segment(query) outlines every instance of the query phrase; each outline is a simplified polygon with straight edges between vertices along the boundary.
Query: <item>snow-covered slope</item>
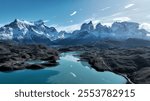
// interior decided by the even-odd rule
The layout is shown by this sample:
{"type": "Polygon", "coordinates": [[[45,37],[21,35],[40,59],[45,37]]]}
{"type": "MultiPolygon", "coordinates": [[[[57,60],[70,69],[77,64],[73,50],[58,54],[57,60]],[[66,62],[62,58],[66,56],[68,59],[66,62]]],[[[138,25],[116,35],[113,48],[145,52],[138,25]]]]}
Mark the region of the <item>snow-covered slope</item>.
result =
{"type": "Polygon", "coordinates": [[[33,43],[44,43],[48,44],[52,42],[57,43],[65,41],[65,44],[67,41],[71,44],[70,42],[75,42],[82,43],[92,41],[104,39],[108,39],[125,40],[131,38],[145,39],[149,39],[146,34],[150,34],[149,32],[144,29],[141,29],[139,24],[138,23],[130,22],[114,22],[111,27],[109,27],[105,26],[100,23],[97,24],[95,28],[92,22],[86,23],[82,24],[81,29],[79,30],[75,30],[74,32],[70,33],[63,31],[58,32],[54,27],[50,27],[46,26],[43,20],[41,20],[33,22],[24,21],[24,20],[15,19],[14,21],[9,24],[4,26],[0,28],[0,40],[13,40],[18,42],[33,43]]]}
{"type": "MultiPolygon", "coordinates": [[[[85,39],[86,38],[93,38],[93,36],[96,40],[97,38],[100,39],[104,39],[106,38],[120,40],[125,40],[131,38],[146,39],[150,39],[147,36],[150,32],[149,32],[144,29],[140,29],[139,26],[141,26],[137,23],[131,22],[114,22],[111,27],[106,27],[108,26],[103,25],[100,23],[98,23],[94,29],[92,22],[88,22],[90,23],[85,23],[82,25],[80,30],[76,31],[73,32],[75,36],[76,35],[79,36],[75,38],[81,38],[81,37],[85,39]]],[[[73,35],[72,37],[74,37],[73,35]]]]}
{"type": "Polygon", "coordinates": [[[58,32],[57,31],[54,27],[48,27],[43,23],[45,22],[41,20],[34,22],[30,22],[22,20],[15,19],[14,21],[9,24],[4,26],[0,28],[0,39],[3,40],[8,40],[23,41],[28,43],[33,42],[50,42],[55,40],[59,38],[60,37],[58,32]]]}
{"type": "Polygon", "coordinates": [[[119,38],[120,39],[136,38],[143,39],[147,37],[147,34],[150,32],[147,32],[147,31],[143,29],[139,29],[139,24],[138,23],[130,22],[116,22],[114,23],[113,24],[111,28],[113,33],[114,33],[115,37],[119,38]]]}

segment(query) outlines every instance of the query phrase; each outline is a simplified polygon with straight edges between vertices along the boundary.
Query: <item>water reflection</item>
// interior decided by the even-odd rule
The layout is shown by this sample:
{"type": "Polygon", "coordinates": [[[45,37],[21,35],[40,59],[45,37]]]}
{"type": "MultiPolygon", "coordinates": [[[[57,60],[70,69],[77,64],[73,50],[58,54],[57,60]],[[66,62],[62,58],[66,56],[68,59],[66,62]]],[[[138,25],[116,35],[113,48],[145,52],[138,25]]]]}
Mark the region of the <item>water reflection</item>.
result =
{"type": "MultiPolygon", "coordinates": [[[[44,69],[36,70],[24,70],[7,73],[4,73],[0,72],[0,83],[2,84],[6,83],[7,84],[114,84],[125,83],[128,81],[123,77],[121,76],[111,72],[98,72],[91,68],[91,67],[87,62],[83,62],[79,61],[79,57],[74,55],[80,54],[77,52],[70,52],[66,53],[62,53],[60,59],[61,60],[58,60],[59,63],[60,64],[54,67],[48,67],[44,69]]],[[[40,62],[43,63],[43,61],[30,61],[31,64],[35,64],[35,63],[39,64],[40,62]]]]}

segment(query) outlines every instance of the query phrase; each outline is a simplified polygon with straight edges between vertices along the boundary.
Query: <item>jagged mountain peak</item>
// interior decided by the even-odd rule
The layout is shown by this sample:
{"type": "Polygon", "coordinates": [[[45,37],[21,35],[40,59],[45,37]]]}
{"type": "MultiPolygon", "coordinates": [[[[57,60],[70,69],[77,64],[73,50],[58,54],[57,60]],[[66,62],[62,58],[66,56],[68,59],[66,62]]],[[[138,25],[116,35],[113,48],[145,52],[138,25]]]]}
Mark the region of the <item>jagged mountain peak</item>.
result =
{"type": "Polygon", "coordinates": [[[86,31],[90,31],[94,30],[94,26],[92,21],[88,22],[90,23],[86,23],[82,24],[81,29],[81,30],[86,31]]]}
{"type": "Polygon", "coordinates": [[[51,32],[57,32],[57,31],[55,27],[51,27],[49,28],[51,32]]]}
{"type": "Polygon", "coordinates": [[[24,23],[23,22],[26,20],[15,19],[13,22],[17,23],[18,22],[24,23]]]}
{"type": "Polygon", "coordinates": [[[24,24],[29,25],[33,25],[33,23],[25,20],[16,19],[11,23],[18,24],[24,24]]]}
{"type": "Polygon", "coordinates": [[[98,23],[95,28],[96,29],[98,29],[102,28],[107,27],[106,25],[102,25],[101,23],[98,23]]]}
{"type": "Polygon", "coordinates": [[[93,22],[91,21],[87,24],[93,25],[93,22]]]}
{"type": "Polygon", "coordinates": [[[34,24],[40,26],[45,24],[45,21],[40,19],[40,20],[34,22],[34,24]]]}
{"type": "Polygon", "coordinates": [[[97,24],[95,28],[94,27],[93,22],[91,21],[87,23],[83,23],[80,30],[76,30],[71,33],[66,33],[68,32],[62,31],[58,32],[55,27],[49,27],[45,25],[45,21],[41,20],[40,20],[33,22],[29,22],[24,20],[16,19],[14,21],[7,25],[4,25],[6,26],[0,28],[0,39],[3,39],[8,40],[6,39],[13,40],[15,39],[20,40],[20,39],[23,40],[25,42],[41,42],[45,43],[54,42],[57,40],[66,40],[64,39],[75,40],[85,42],[86,42],[86,40],[90,41],[95,40],[100,40],[108,38],[111,39],[117,39],[122,40],[130,38],[137,38],[144,39],[148,39],[147,36],[148,32],[147,31],[143,29],[144,30],[139,29],[139,25],[138,23],[130,22],[114,22],[111,27],[107,27],[107,26],[100,23],[97,24]]]}
{"type": "Polygon", "coordinates": [[[44,44],[45,42],[47,43],[53,41],[51,40],[55,40],[59,37],[58,34],[57,29],[56,31],[55,27],[49,27],[45,25],[43,20],[39,20],[34,22],[31,22],[23,20],[15,19],[14,21],[9,24],[5,25],[5,26],[0,28],[0,39],[2,39],[3,41],[3,39],[7,40],[8,39],[10,40],[21,41],[29,43],[28,42],[32,43],[33,42],[41,42],[41,40],[44,44]]]}
{"type": "Polygon", "coordinates": [[[20,22],[22,20],[16,19],[15,18],[14,23],[20,22]]]}
{"type": "Polygon", "coordinates": [[[9,27],[7,26],[14,27],[21,27],[34,26],[38,26],[45,25],[45,24],[44,20],[39,20],[32,22],[27,21],[25,20],[15,19],[14,21],[9,24],[5,25],[5,27],[9,27]]]}
{"type": "Polygon", "coordinates": [[[21,29],[31,26],[35,25],[31,22],[30,22],[23,20],[15,19],[14,21],[9,24],[5,25],[4,27],[18,28],[21,29]]]}

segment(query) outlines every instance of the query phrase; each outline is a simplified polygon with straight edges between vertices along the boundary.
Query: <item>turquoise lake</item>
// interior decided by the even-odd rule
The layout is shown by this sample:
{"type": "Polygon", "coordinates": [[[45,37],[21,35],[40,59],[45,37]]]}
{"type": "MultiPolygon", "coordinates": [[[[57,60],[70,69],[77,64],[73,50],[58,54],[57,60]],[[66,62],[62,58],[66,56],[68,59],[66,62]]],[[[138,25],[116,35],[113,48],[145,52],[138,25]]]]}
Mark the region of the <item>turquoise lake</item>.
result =
{"type": "MultiPolygon", "coordinates": [[[[122,76],[111,72],[105,71],[107,72],[98,72],[92,68],[91,67],[87,62],[83,62],[79,61],[79,57],[73,55],[77,55],[79,53],[75,52],[68,52],[66,53],[62,53],[60,59],[59,61],[58,59],[59,65],[52,67],[48,67],[44,69],[36,70],[22,70],[11,72],[0,72],[0,84],[124,84],[128,81],[122,76]]],[[[39,63],[44,61],[31,61],[33,62],[28,62],[33,64],[35,63],[39,63]]]]}

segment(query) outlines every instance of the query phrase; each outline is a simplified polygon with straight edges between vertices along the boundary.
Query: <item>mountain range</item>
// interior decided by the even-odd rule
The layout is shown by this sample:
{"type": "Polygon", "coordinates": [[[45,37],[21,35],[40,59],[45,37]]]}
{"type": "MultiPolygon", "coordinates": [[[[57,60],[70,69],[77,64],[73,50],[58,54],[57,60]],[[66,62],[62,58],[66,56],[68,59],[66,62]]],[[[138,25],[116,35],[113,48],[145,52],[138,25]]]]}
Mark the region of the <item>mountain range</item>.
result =
{"type": "Polygon", "coordinates": [[[4,40],[5,41],[9,40],[21,43],[33,43],[52,44],[58,45],[61,44],[77,44],[86,43],[104,40],[107,39],[116,40],[120,41],[121,40],[133,39],[131,38],[140,39],[149,40],[149,37],[146,35],[150,34],[150,32],[146,31],[145,29],[141,29],[139,28],[140,24],[133,22],[114,22],[111,27],[109,27],[100,23],[98,23],[94,28],[94,26],[91,20],[89,23],[83,23],[81,26],[81,28],[70,33],[65,31],[62,31],[58,32],[55,27],[50,27],[46,25],[45,24],[43,20],[39,20],[34,22],[30,22],[23,20],[15,19],[14,21],[9,24],[5,25],[4,26],[0,28],[0,40],[4,40]]]}

